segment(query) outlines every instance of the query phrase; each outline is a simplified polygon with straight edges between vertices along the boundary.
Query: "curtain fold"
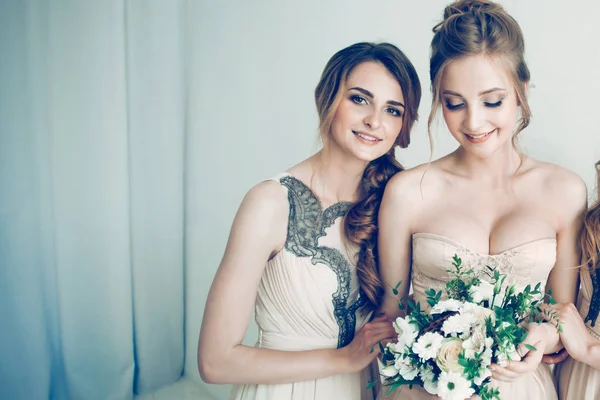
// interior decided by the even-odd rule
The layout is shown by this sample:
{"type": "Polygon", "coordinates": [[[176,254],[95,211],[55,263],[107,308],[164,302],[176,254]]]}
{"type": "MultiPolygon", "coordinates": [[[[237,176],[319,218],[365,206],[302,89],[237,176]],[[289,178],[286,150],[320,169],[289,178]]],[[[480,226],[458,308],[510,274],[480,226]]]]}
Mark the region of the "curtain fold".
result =
{"type": "Polygon", "coordinates": [[[183,1],[124,1],[82,2],[75,0],[54,1],[8,1],[0,3],[0,321],[0,399],[132,399],[135,393],[146,393],[176,381],[182,374],[184,359],[184,192],[185,98],[183,1]]]}

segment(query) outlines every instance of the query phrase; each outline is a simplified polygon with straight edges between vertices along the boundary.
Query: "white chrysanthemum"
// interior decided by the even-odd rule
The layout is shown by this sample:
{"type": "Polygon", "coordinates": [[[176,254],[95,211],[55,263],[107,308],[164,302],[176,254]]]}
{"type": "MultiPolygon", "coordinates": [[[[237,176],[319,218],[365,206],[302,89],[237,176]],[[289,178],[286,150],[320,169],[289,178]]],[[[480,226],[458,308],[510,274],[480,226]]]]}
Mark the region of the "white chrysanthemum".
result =
{"type": "Polygon", "coordinates": [[[472,396],[476,392],[471,387],[470,382],[465,379],[461,374],[452,372],[441,372],[438,383],[438,395],[445,400],[465,400],[472,396]]]}
{"type": "Polygon", "coordinates": [[[449,300],[444,300],[439,302],[431,309],[430,314],[440,314],[449,311],[461,311],[463,307],[463,303],[457,300],[451,299],[447,299],[449,300]]]}
{"type": "Polygon", "coordinates": [[[404,318],[398,317],[393,324],[394,329],[398,335],[398,340],[394,349],[398,352],[404,352],[405,346],[411,347],[419,333],[418,325],[415,323],[410,321],[408,317],[404,318]]]}
{"type": "Polygon", "coordinates": [[[429,380],[433,380],[435,378],[435,374],[432,366],[428,364],[424,364],[420,369],[419,371],[419,375],[423,381],[429,380]]]}
{"type": "Polygon", "coordinates": [[[491,302],[494,294],[494,286],[488,282],[482,280],[478,285],[474,285],[469,288],[469,294],[471,297],[473,302],[478,304],[485,300],[491,302]]]}
{"type": "Polygon", "coordinates": [[[472,326],[476,321],[475,317],[471,314],[458,314],[450,317],[442,324],[441,330],[447,335],[454,334],[462,333],[470,330],[472,326]]]}
{"type": "Polygon", "coordinates": [[[413,352],[419,356],[423,360],[427,360],[436,357],[437,353],[439,350],[444,337],[438,333],[432,332],[427,332],[422,336],[413,344],[412,348],[413,352]]]}

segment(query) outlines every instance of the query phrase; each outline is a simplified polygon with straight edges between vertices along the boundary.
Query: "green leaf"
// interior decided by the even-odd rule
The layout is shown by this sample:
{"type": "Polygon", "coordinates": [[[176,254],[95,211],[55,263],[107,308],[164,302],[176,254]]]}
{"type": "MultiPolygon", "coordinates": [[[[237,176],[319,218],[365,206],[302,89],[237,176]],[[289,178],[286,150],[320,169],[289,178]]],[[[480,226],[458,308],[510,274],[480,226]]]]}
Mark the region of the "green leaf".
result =
{"type": "Polygon", "coordinates": [[[374,388],[377,382],[374,380],[373,380],[369,382],[366,388],[368,390],[370,390],[374,388]]]}

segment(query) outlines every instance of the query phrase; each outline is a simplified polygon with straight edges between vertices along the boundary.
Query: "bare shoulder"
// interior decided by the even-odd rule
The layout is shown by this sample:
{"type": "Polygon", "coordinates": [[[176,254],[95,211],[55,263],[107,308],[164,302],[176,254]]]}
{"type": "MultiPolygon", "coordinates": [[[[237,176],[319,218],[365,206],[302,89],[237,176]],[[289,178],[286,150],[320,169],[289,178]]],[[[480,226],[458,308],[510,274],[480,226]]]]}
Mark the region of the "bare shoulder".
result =
{"type": "Polygon", "coordinates": [[[386,187],[386,195],[399,199],[423,199],[425,193],[431,193],[432,190],[436,190],[440,188],[440,184],[444,181],[444,173],[440,166],[435,163],[430,163],[422,164],[413,168],[399,172],[391,178],[386,187]]]}
{"type": "Polygon", "coordinates": [[[280,236],[285,234],[289,209],[286,190],[281,184],[275,181],[270,180],[261,182],[250,189],[246,194],[239,209],[234,222],[234,230],[250,228],[258,236],[263,235],[263,237],[275,234],[274,238],[277,242],[280,236]]]}
{"type": "Polygon", "coordinates": [[[281,213],[287,214],[288,206],[287,194],[285,188],[278,182],[271,180],[266,180],[255,185],[247,192],[242,202],[240,209],[250,210],[263,216],[267,215],[276,216],[283,214],[281,213]]]}
{"type": "Polygon", "coordinates": [[[587,189],[583,180],[580,176],[564,167],[551,163],[538,161],[534,161],[532,168],[535,172],[536,179],[540,179],[541,188],[545,198],[554,203],[558,208],[571,215],[578,214],[587,207],[587,189]]]}

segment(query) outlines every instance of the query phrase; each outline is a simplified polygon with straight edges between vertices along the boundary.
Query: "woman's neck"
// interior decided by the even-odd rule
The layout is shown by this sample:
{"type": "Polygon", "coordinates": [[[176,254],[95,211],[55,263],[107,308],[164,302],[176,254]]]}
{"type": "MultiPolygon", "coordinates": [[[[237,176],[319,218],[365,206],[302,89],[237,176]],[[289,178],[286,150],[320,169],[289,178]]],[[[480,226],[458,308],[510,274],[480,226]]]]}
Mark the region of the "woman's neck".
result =
{"type": "Polygon", "coordinates": [[[367,162],[354,158],[344,157],[334,152],[325,152],[321,150],[310,158],[310,164],[312,168],[312,172],[311,185],[313,189],[325,204],[331,204],[343,201],[356,201],[358,196],[358,190],[367,162]]]}
{"type": "Polygon", "coordinates": [[[466,151],[463,147],[459,147],[454,153],[454,157],[456,164],[456,171],[465,176],[471,179],[476,179],[481,182],[496,183],[504,182],[513,178],[518,170],[522,165],[524,156],[521,156],[511,145],[504,149],[499,149],[495,152],[484,158],[475,155],[466,151]]]}

